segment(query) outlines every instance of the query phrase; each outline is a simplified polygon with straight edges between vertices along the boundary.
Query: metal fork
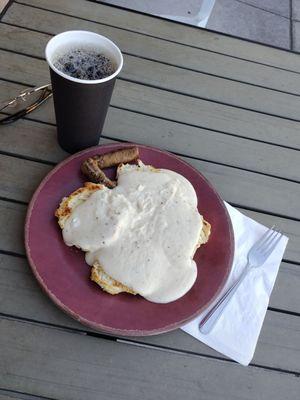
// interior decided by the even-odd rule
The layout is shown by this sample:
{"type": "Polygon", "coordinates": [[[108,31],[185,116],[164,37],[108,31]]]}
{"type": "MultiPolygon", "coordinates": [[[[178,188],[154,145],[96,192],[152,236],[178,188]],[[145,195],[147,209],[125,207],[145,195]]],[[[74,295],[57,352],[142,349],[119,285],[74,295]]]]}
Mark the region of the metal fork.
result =
{"type": "Polygon", "coordinates": [[[215,305],[204,317],[199,324],[199,329],[201,333],[208,334],[220,317],[223,311],[244,279],[251,269],[262,266],[273,251],[282,237],[281,232],[275,229],[274,225],[252,246],[248,253],[246,266],[238,279],[224,294],[215,305]]]}

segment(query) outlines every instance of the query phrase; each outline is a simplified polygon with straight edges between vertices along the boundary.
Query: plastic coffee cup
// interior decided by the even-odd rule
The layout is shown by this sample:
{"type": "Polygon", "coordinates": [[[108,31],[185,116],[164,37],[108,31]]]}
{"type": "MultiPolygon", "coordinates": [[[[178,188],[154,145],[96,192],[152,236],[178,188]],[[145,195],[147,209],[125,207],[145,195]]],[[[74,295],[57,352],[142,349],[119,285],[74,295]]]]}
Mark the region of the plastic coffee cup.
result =
{"type": "Polygon", "coordinates": [[[119,48],[109,39],[101,35],[87,31],[67,31],[53,37],[48,43],[45,50],[46,59],[49,65],[53,94],[57,128],[58,141],[61,147],[68,152],[73,153],[98,144],[104,123],[114,86],[116,79],[122,68],[123,64],[123,57],[119,48]],[[115,67],[115,72],[111,75],[105,78],[96,80],[85,80],[71,77],[56,68],[54,64],[57,59],[71,50],[84,48],[94,50],[106,56],[111,60],[115,67]]]}

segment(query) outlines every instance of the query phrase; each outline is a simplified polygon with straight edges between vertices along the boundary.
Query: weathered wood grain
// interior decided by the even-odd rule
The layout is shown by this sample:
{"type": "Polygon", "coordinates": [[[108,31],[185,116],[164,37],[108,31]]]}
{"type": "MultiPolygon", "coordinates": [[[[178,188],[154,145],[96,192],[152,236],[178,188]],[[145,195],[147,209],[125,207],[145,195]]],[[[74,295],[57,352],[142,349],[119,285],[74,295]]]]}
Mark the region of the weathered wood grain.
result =
{"type": "Polygon", "coordinates": [[[173,43],[109,26],[87,21],[78,20],[73,17],[58,14],[54,16],[47,11],[23,6],[15,3],[5,17],[7,22],[19,26],[8,25],[4,23],[0,25],[0,47],[4,49],[8,48],[21,53],[43,57],[46,43],[49,39],[49,34],[41,33],[21,28],[20,25],[52,34],[65,29],[73,29],[78,27],[73,24],[80,24],[81,28],[85,28],[104,35],[110,38],[117,43],[124,53],[146,58],[187,69],[214,75],[241,82],[248,83],[294,94],[300,94],[300,77],[298,73],[283,70],[255,63],[208,51],[173,43]]]}
{"type": "Polygon", "coordinates": [[[0,250],[22,254],[25,254],[24,247],[24,234],[23,236],[25,218],[26,212],[27,207],[24,205],[0,200],[0,250]]]}
{"type": "MultiPolygon", "coordinates": [[[[54,323],[66,326],[75,327],[72,321],[67,319],[53,307],[48,308],[48,302],[45,297],[40,299],[41,294],[37,287],[29,270],[26,262],[22,259],[14,259],[12,264],[12,257],[2,255],[1,258],[1,279],[2,285],[1,292],[3,296],[0,302],[3,308],[0,307],[1,312],[31,318],[50,323],[54,323]]],[[[4,240],[7,239],[9,243],[16,243],[17,245],[7,250],[23,253],[22,235],[23,231],[23,221],[22,208],[25,212],[25,207],[14,204],[13,206],[0,211],[0,215],[5,216],[0,226],[4,226],[8,236],[4,240]],[[21,239],[16,242],[16,238],[21,239]],[[9,218],[10,213],[13,215],[9,218]]],[[[292,276],[286,274],[282,280],[281,275],[286,273],[283,265],[280,272],[278,286],[282,292],[281,296],[277,302],[270,304],[276,308],[285,301],[293,303],[293,310],[298,311],[294,307],[298,304],[298,300],[294,295],[293,289],[298,285],[299,275],[298,266],[289,265],[292,270],[292,276]]],[[[178,336],[178,332],[175,337],[166,337],[167,341],[163,340],[160,345],[188,351],[197,351],[203,354],[216,355],[216,353],[211,351],[207,352],[207,347],[202,344],[198,350],[198,342],[185,338],[185,333],[178,336]]],[[[286,332],[285,328],[293,326],[293,318],[290,322],[283,318],[277,322],[276,315],[272,320],[272,333],[275,323],[277,336],[275,341],[273,333],[269,336],[274,339],[273,345],[277,346],[280,341],[297,337],[297,333],[286,332]],[[282,329],[278,329],[281,321],[282,329]]],[[[291,364],[290,357],[285,357],[284,360],[288,360],[289,364],[283,365],[278,364],[277,354],[271,347],[270,351],[265,352],[262,348],[262,353],[254,360],[265,365],[270,365],[270,354],[274,353],[276,361],[272,366],[278,368],[288,368],[291,364]]],[[[159,344],[155,338],[153,341],[143,338],[145,343],[159,344]]],[[[292,353],[296,357],[295,362],[297,364],[298,357],[294,347],[292,347],[292,353]]],[[[1,248],[3,248],[3,236],[1,238],[1,248]]],[[[77,328],[81,327],[77,323],[77,328]]],[[[292,346],[287,345],[288,349],[292,346]]]]}
{"type": "MultiPolygon", "coordinates": [[[[0,295],[0,312],[2,313],[25,317],[58,324],[65,324],[65,320],[60,321],[57,315],[48,318],[48,312],[42,310],[47,306],[43,299],[39,300],[40,292],[37,284],[33,276],[25,259],[0,253],[0,284],[1,288],[0,295]],[[25,311],[21,304],[28,304],[25,311]],[[42,319],[44,314],[46,319],[42,319]]],[[[300,269],[298,265],[283,262],[281,265],[275,287],[270,300],[270,307],[294,313],[300,313],[300,293],[298,290],[300,283],[300,269]]]]}
{"type": "Polygon", "coordinates": [[[18,393],[18,392],[2,390],[0,388],[0,400],[16,400],[14,399],[23,400],[48,400],[43,397],[43,398],[39,396],[33,396],[23,393],[18,393]]]}
{"type": "MultiPolygon", "coordinates": [[[[226,195],[224,198],[233,203],[237,204],[246,205],[242,202],[244,194],[238,189],[248,187],[246,194],[250,192],[253,197],[253,190],[265,192],[265,202],[269,202],[269,195],[268,182],[277,182],[277,179],[262,176],[245,171],[241,171],[204,162],[188,159],[189,162],[197,163],[198,167],[215,183],[217,188],[226,195]],[[233,189],[236,193],[238,197],[232,197],[232,182],[236,182],[236,178],[239,185],[235,184],[233,189]]],[[[38,163],[2,156],[3,163],[3,170],[5,170],[3,177],[6,177],[5,184],[2,188],[2,195],[6,197],[10,196],[18,200],[24,201],[28,201],[39,180],[49,169],[49,167],[38,163]],[[11,170],[10,159],[14,162],[15,166],[22,165],[16,170],[20,175],[19,179],[22,190],[14,182],[13,176],[11,176],[11,170]],[[36,180],[28,179],[27,176],[31,177],[38,171],[36,180]]],[[[34,141],[37,147],[30,148],[30,142],[25,141],[29,147],[30,154],[27,153],[30,157],[39,158],[41,152],[47,160],[58,161],[64,157],[65,153],[60,150],[57,146],[53,145],[48,148],[52,151],[47,155],[47,144],[52,143],[53,137],[49,140],[45,139],[46,148],[40,145],[43,141],[39,136],[41,134],[42,126],[35,132],[30,123],[28,129],[21,129],[22,134],[29,136],[32,131],[34,141]]],[[[297,233],[296,222],[286,220],[279,217],[279,225],[292,239],[288,247],[292,249],[289,260],[299,261],[296,255],[297,243],[299,239],[299,233],[297,233]],[[295,245],[291,242],[295,241],[295,245]]],[[[285,201],[286,197],[282,195],[283,187],[280,188],[281,180],[279,180],[278,194],[275,187],[271,184],[275,203],[279,197],[279,201],[285,201]]],[[[262,222],[271,225],[276,218],[272,216],[265,216],[262,222]]],[[[287,187],[288,192],[292,191],[293,184],[282,181],[287,187]]],[[[259,201],[255,201],[249,205],[258,209],[259,201]]],[[[298,209],[296,198],[294,201],[294,208],[298,209]]],[[[20,146],[13,149],[16,152],[20,151],[20,146]]],[[[45,138],[47,138],[47,131],[45,131],[45,138]]],[[[20,120],[17,124],[21,124],[20,120]]],[[[295,194],[291,193],[292,197],[295,194]]]]}
{"type": "MultiPolygon", "coordinates": [[[[264,323],[258,342],[252,364],[267,366],[271,363],[273,367],[280,369],[284,368],[288,369],[292,367],[299,371],[300,352],[299,349],[299,336],[300,320],[299,316],[288,315],[276,312],[268,311],[264,323]],[[284,361],[282,357],[289,357],[284,361]]],[[[199,348],[199,341],[192,339],[182,337],[182,333],[186,336],[190,336],[183,332],[177,331],[173,333],[169,333],[159,336],[141,338],[142,343],[170,348],[179,349],[182,351],[191,352],[199,354],[201,351],[199,348]]],[[[211,349],[211,353],[202,353],[206,355],[215,355],[211,349]]]]}
{"type": "MultiPolygon", "coordinates": [[[[124,55],[124,66],[120,76],[123,78],[142,84],[151,85],[160,89],[169,90],[195,97],[222,103],[279,116],[299,120],[300,96],[296,96],[225,79],[195,72],[172,66],[165,65],[161,63],[143,59],[127,55],[124,55]]],[[[35,75],[38,82],[42,82],[46,78],[43,72],[46,71],[48,77],[48,69],[46,65],[42,65],[40,60],[35,64],[33,59],[15,54],[1,53],[0,58],[4,60],[0,63],[2,64],[1,73],[2,78],[10,79],[16,81],[23,82],[24,74],[23,62],[31,72],[35,75]]],[[[54,31],[53,25],[58,19],[55,14],[48,12],[48,23],[54,31]]],[[[11,43],[17,40],[12,38],[9,41],[5,40],[7,48],[11,43]]],[[[40,19],[28,16],[29,21],[35,21],[40,19]]],[[[294,80],[300,82],[300,74],[293,74],[297,76],[294,80]]],[[[17,17],[23,22],[25,15],[17,17]]],[[[36,39],[40,42],[45,38],[43,36],[36,39]]],[[[44,51],[37,55],[41,57],[44,57],[44,51]]],[[[41,10],[28,8],[36,12],[41,10]]],[[[33,46],[28,47],[30,50],[33,46]]],[[[35,55],[32,51],[31,55],[35,55]]]]}
{"type": "Polygon", "coordinates": [[[297,247],[299,246],[300,242],[299,222],[275,216],[243,209],[238,207],[237,209],[249,217],[266,226],[272,227],[275,224],[285,235],[289,237],[289,241],[287,247],[284,257],[287,260],[299,263],[299,254],[297,247]]]}
{"type": "MultiPolygon", "coordinates": [[[[177,153],[236,167],[298,181],[300,178],[298,170],[300,155],[299,151],[223,134],[159,119],[111,107],[109,110],[104,128],[103,135],[116,139],[135,142],[158,147],[177,153]]],[[[37,159],[53,162],[59,162],[68,155],[57,144],[55,127],[28,120],[20,120],[1,129],[0,142],[0,148],[8,152],[37,159]]]]}
{"type": "MultiPolygon", "coordinates": [[[[215,184],[221,194],[227,194],[229,197],[222,197],[230,202],[236,204],[235,201],[231,201],[232,198],[236,200],[243,200],[244,194],[240,193],[241,190],[248,190],[249,194],[256,195],[251,192],[257,187],[266,188],[265,201],[270,203],[272,198],[276,203],[276,188],[272,187],[272,193],[269,192],[269,182],[252,179],[253,186],[251,186],[251,181],[247,175],[241,176],[238,174],[232,176],[232,180],[224,174],[223,167],[221,171],[216,170],[214,165],[209,163],[199,162],[199,165],[194,165],[215,184]],[[234,189],[236,197],[231,197],[231,190],[225,187],[232,184],[229,182],[235,182],[234,189]],[[271,194],[275,197],[274,200],[271,194]]],[[[1,155],[2,165],[10,165],[13,161],[15,174],[18,171],[20,175],[19,181],[24,180],[22,191],[9,179],[5,180],[5,170],[3,175],[2,182],[3,188],[0,188],[0,195],[6,198],[8,193],[16,200],[28,201],[36,187],[36,183],[30,181],[26,176],[33,176],[33,170],[40,167],[36,182],[38,182],[49,167],[39,163],[26,160],[22,160],[21,167],[22,168],[18,169],[20,159],[12,157],[1,155]]],[[[3,218],[1,229],[6,232],[3,244],[0,241],[0,249],[14,251],[23,253],[23,246],[19,247],[19,242],[14,240],[14,229],[20,230],[23,224],[23,213],[25,210],[18,204],[8,203],[4,202],[0,205],[3,206],[1,218],[3,218]],[[9,222],[12,232],[5,230],[9,222]],[[21,213],[17,219],[14,215],[17,211],[21,213]]],[[[290,239],[285,256],[286,260],[300,262],[299,249],[300,236],[298,226],[300,222],[265,214],[248,212],[245,212],[255,219],[269,226],[275,224],[284,231],[290,239]]],[[[297,201],[293,198],[294,194],[291,193],[290,197],[289,210],[285,211],[289,214],[291,206],[297,210],[297,201]]],[[[274,207],[279,207],[287,197],[278,200],[274,207]]],[[[260,199],[259,194],[257,194],[257,199],[260,199]]],[[[284,181],[282,183],[290,183],[284,181]]]]}
{"type": "Polygon", "coordinates": [[[300,72],[300,59],[297,54],[254,43],[213,32],[176,23],[133,12],[99,4],[87,3],[82,0],[73,0],[71,3],[66,0],[53,0],[50,2],[46,0],[25,0],[21,2],[33,5],[49,10],[87,19],[93,21],[153,36],[199,48],[205,49],[215,52],[282,68],[300,72]]]}
{"type": "Polygon", "coordinates": [[[285,148],[279,146],[246,139],[224,134],[217,132],[164,120],[157,118],[114,108],[110,108],[104,128],[103,134],[111,138],[148,144],[181,154],[203,159],[218,163],[224,164],[285,178],[299,180],[299,174],[298,167],[300,159],[299,151],[285,148]]]}
{"type": "Polygon", "coordinates": [[[198,399],[201,392],[207,400],[234,398],[251,399],[255,396],[277,399],[298,399],[299,380],[293,375],[255,368],[243,368],[234,364],[222,363],[212,359],[205,359],[179,354],[169,353],[118,343],[34,324],[1,319],[1,347],[3,351],[3,359],[11,361],[1,366],[1,382],[5,389],[13,388],[28,393],[59,398],[63,390],[64,399],[93,399],[100,394],[113,399],[121,399],[130,392],[130,399],[179,398],[198,399]]]}
{"type": "Polygon", "coordinates": [[[298,279],[300,278],[300,270],[298,265],[289,264],[289,263],[282,262],[281,266],[279,271],[278,280],[273,290],[270,300],[270,307],[278,309],[283,309],[295,312],[300,314],[300,294],[299,287],[300,287],[298,279]],[[287,295],[290,293],[291,295],[287,295]]]}
{"type": "MultiPolygon", "coordinates": [[[[299,74],[222,55],[169,42],[107,26],[84,21],[84,28],[106,35],[118,44],[122,51],[129,54],[196,71],[223,77],[229,79],[294,94],[300,94],[300,79],[299,74]]],[[[0,24],[0,48],[9,49],[29,55],[44,56],[45,45],[49,38],[49,34],[41,33],[21,28],[20,25],[28,26],[23,18],[32,17],[36,25],[32,26],[32,19],[29,28],[34,28],[53,33],[67,26],[73,27],[74,18],[56,14],[53,27],[53,16],[49,27],[48,11],[33,9],[17,4],[12,7],[12,11],[5,16],[8,23],[15,23],[19,26],[6,25],[5,23],[0,24]],[[34,19],[34,13],[38,18],[34,19]],[[43,24],[38,23],[42,20],[43,24]]]]}
{"type": "Polygon", "coordinates": [[[293,218],[299,218],[300,214],[300,207],[298,193],[300,189],[299,184],[277,179],[229,167],[226,167],[193,159],[188,159],[188,162],[201,172],[217,189],[222,199],[242,207],[247,207],[256,209],[260,211],[271,212],[278,215],[293,218]]]}
{"type": "MultiPolygon", "coordinates": [[[[47,323],[84,331],[93,331],[83,326],[59,310],[42,292],[34,278],[25,259],[0,254],[0,313],[47,323]]],[[[300,321],[297,317],[276,312],[268,311],[264,326],[253,361],[253,363],[270,367],[299,371],[298,332],[300,321]],[[284,355],[275,351],[278,346],[284,348],[284,355]]],[[[181,329],[161,336],[151,337],[131,338],[134,342],[188,352],[209,356],[219,357],[223,356],[181,331],[181,329]]],[[[275,292],[271,300],[271,307],[279,306],[282,310],[286,310],[285,303],[288,307],[292,302],[292,311],[299,310],[299,294],[296,298],[288,294],[293,290],[295,294],[300,281],[300,268],[283,262],[275,285],[285,291],[285,295],[279,296],[275,292]]]]}
{"type": "MultiPolygon", "coordinates": [[[[110,27],[106,28],[130,53],[177,65],[182,48],[182,68],[190,55],[192,68],[205,73],[192,72],[130,56],[126,57],[125,78],[140,81],[137,85],[119,80],[104,132],[114,139],[131,140],[151,144],[208,161],[191,161],[219,187],[222,195],[238,199],[243,206],[279,213],[288,208],[289,217],[299,216],[295,197],[299,194],[294,183],[214,163],[221,163],[297,180],[298,152],[272,145],[255,142],[259,140],[300,149],[299,123],[243,110],[190,98],[191,95],[234,103],[241,98],[242,107],[257,107],[252,96],[259,92],[259,98],[270,103],[259,111],[271,112],[275,103],[281,115],[298,118],[295,105],[290,104],[291,96],[276,93],[273,104],[267,96],[268,90],[251,87],[247,97],[242,84],[218,78],[212,78],[206,73],[221,74],[220,64],[211,73],[208,66],[219,57],[224,58],[225,75],[259,85],[270,70],[275,71],[266,81],[272,88],[299,93],[299,75],[233,58],[238,56],[300,72],[299,56],[215,34],[104,6],[76,0],[70,4],[64,1],[24,0],[33,4],[82,18],[88,18],[102,22],[103,26],[82,20],[18,5],[12,7],[46,15],[44,28],[49,29],[50,24],[64,31],[67,26],[97,27],[105,35],[106,23],[146,33],[142,35],[110,27]],[[151,33],[166,39],[208,49],[203,50],[150,37],[151,33]],[[158,45],[148,57],[146,52],[151,43],[158,45]],[[245,193],[250,192],[255,188],[248,206],[245,193]],[[162,87],[167,91],[145,87],[144,84],[162,87]],[[209,55],[202,68],[200,56],[209,55]],[[220,56],[215,51],[231,54],[235,57],[220,56]],[[183,70],[187,80],[179,83],[183,70]],[[130,37],[135,43],[125,47],[130,37]],[[221,97],[212,97],[214,89],[221,97]],[[184,94],[167,93],[170,89],[184,94]],[[245,136],[249,139],[237,138],[231,135],[245,136]],[[246,74],[252,64],[253,72],[246,74]],[[205,143],[198,151],[200,141],[205,143]],[[176,55],[170,54],[178,48],[176,55]]],[[[34,395],[60,399],[93,399],[99,395],[113,399],[130,398],[181,398],[198,399],[200,393],[207,399],[247,398],[297,399],[299,394],[299,379],[292,374],[251,367],[246,369],[231,363],[206,358],[218,354],[179,330],[159,337],[135,339],[155,349],[140,348],[44,326],[3,319],[1,323],[0,346],[2,350],[0,368],[0,387],[34,395]],[[195,356],[153,350],[164,347],[199,354],[195,356]]],[[[26,202],[39,181],[51,166],[6,155],[12,153],[35,159],[57,162],[66,155],[55,143],[55,127],[26,120],[4,128],[0,136],[0,165],[1,175],[0,196],[26,202]]],[[[26,318],[88,331],[59,311],[40,291],[29,270],[26,259],[0,254],[0,312],[26,318]]],[[[253,361],[257,365],[299,373],[299,317],[269,310],[253,361]]],[[[26,206],[0,200],[0,250],[23,254],[23,229],[26,206]]],[[[271,301],[271,307],[299,313],[299,266],[283,263],[271,301]]],[[[45,67],[40,67],[34,58],[12,55],[7,64],[1,53],[0,76],[32,85],[48,77],[45,67]]],[[[277,223],[291,238],[286,254],[288,260],[300,263],[299,222],[262,213],[245,211],[249,215],[265,224],[277,223]]],[[[21,46],[27,47],[30,55],[39,55],[47,36],[20,29],[18,34],[11,26],[0,32],[8,32],[13,43],[11,50],[23,52],[21,46]]],[[[54,123],[52,102],[31,115],[41,121],[54,123]]],[[[1,82],[0,99],[9,98],[18,85],[1,82]]],[[[22,16],[18,10],[20,18],[30,30],[36,22],[22,16]]],[[[19,394],[16,398],[28,399],[32,396],[19,394]]],[[[0,46],[6,48],[0,36],[0,46]]]]}
{"type": "MultiPolygon", "coordinates": [[[[286,208],[286,196],[290,196],[291,202],[287,210],[292,216],[296,215],[291,210],[298,212],[299,206],[297,201],[298,185],[288,182],[252,173],[201,161],[189,159],[187,161],[192,163],[213,182],[224,198],[231,203],[238,204],[245,207],[260,208],[262,203],[272,212],[279,209],[282,214],[286,208]],[[295,186],[297,192],[292,192],[295,186]],[[288,192],[283,197],[282,192],[288,192]],[[273,205],[270,210],[270,204],[273,205]],[[235,182],[234,186],[231,182],[235,182]]],[[[3,178],[5,183],[1,189],[2,196],[7,197],[11,196],[14,199],[22,201],[28,201],[41,178],[48,171],[50,167],[39,163],[4,156],[1,156],[4,173],[3,178]],[[19,178],[21,190],[14,182],[12,174],[19,174],[19,178]],[[11,162],[13,162],[15,167],[11,173],[11,162]],[[33,174],[37,174],[34,181],[33,174]]],[[[300,239],[296,221],[291,221],[281,218],[265,215],[262,222],[268,225],[272,225],[276,221],[286,234],[291,237],[288,247],[289,252],[288,259],[292,261],[300,261],[298,254],[297,244],[300,239]]],[[[50,146],[51,153],[47,154],[47,148],[40,145],[43,141],[39,138],[41,126],[36,133],[31,127],[30,121],[28,129],[21,129],[22,133],[28,135],[32,132],[38,134],[32,136],[38,148],[29,146],[30,142],[26,141],[30,150],[29,156],[38,159],[41,153],[46,155],[46,160],[52,161],[59,161],[66,155],[55,145],[50,146]]],[[[20,151],[20,145],[12,149],[16,152],[20,151]]],[[[49,143],[46,138],[45,145],[49,143]]],[[[53,135],[49,142],[52,143],[53,135]]],[[[46,136],[48,131],[44,131],[46,136]]],[[[105,139],[101,141],[105,144],[105,139]]],[[[256,218],[255,212],[253,217],[256,218]]],[[[17,124],[21,124],[20,120],[17,124]]]]}
{"type": "Polygon", "coordinates": [[[45,176],[53,167],[33,161],[24,160],[19,158],[14,158],[2,155],[0,155],[1,184],[0,187],[0,197],[1,197],[28,202],[32,195],[34,190],[45,176]]]}
{"type": "Polygon", "coordinates": [[[0,136],[0,151],[21,156],[55,163],[61,161],[69,155],[69,154],[60,148],[57,141],[57,137],[56,126],[49,125],[33,121],[22,119],[6,126],[2,129],[0,128],[1,133],[0,136]]]}
{"type": "MultiPolygon", "coordinates": [[[[133,111],[144,114],[206,129],[223,132],[229,134],[278,144],[300,149],[299,122],[224,105],[211,102],[206,100],[196,99],[191,97],[125,81],[118,80],[112,98],[111,105],[116,107],[133,111]]],[[[0,102],[15,96],[25,85],[36,85],[43,84],[49,81],[49,74],[45,62],[24,56],[19,56],[20,63],[18,68],[21,70],[23,86],[4,81],[0,81],[0,102]]],[[[47,105],[42,109],[38,109],[34,114],[35,118],[40,118],[48,110],[46,122],[54,122],[54,117],[51,106],[47,105]]],[[[4,68],[1,62],[0,67],[0,76],[8,78],[10,68],[4,68]]]]}
{"type": "Polygon", "coordinates": [[[281,144],[294,148],[293,140],[287,142],[287,137],[294,137],[296,147],[299,148],[299,123],[297,122],[254,112],[198,99],[183,95],[160,90],[155,88],[148,87],[118,80],[112,99],[112,105],[134,111],[149,114],[161,118],[170,119],[178,122],[219,131],[249,138],[259,138],[261,141],[272,142],[272,136],[277,134],[279,129],[281,129],[281,144]]]}
{"type": "MultiPolygon", "coordinates": [[[[300,207],[299,203],[300,193],[300,185],[296,183],[234,168],[215,164],[190,158],[183,157],[184,160],[188,162],[201,172],[216,188],[223,199],[238,206],[249,208],[254,208],[262,212],[273,213],[281,216],[300,219],[300,207]]],[[[33,161],[21,159],[4,155],[0,155],[0,167],[3,171],[2,176],[2,184],[0,187],[0,196],[11,199],[28,202],[37,185],[51,168],[47,165],[33,161]]]]}

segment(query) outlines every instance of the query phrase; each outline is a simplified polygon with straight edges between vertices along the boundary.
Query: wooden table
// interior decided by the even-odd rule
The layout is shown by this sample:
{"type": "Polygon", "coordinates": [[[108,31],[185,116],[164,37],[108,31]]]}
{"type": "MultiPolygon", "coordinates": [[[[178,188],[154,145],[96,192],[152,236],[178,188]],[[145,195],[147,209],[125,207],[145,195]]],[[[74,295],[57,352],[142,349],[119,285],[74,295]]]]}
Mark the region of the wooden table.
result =
{"type": "Polygon", "coordinates": [[[125,65],[114,92],[101,143],[112,141],[131,141],[160,147],[178,154],[201,171],[215,186],[223,198],[251,217],[267,225],[277,224],[290,238],[252,364],[246,368],[235,363],[179,330],[159,336],[124,339],[94,332],[76,322],[55,307],[41,291],[31,273],[26,260],[23,243],[24,218],[28,202],[38,184],[54,165],[68,155],[57,146],[53,105],[51,101],[24,119],[0,129],[0,231],[0,313],[0,399],[124,399],[300,399],[300,228],[300,185],[300,55],[118,8],[81,0],[23,0],[11,2],[0,23],[0,101],[12,98],[23,88],[49,82],[48,68],[44,60],[44,48],[51,35],[70,29],[87,29],[106,35],[119,45],[125,55],[125,65]]]}

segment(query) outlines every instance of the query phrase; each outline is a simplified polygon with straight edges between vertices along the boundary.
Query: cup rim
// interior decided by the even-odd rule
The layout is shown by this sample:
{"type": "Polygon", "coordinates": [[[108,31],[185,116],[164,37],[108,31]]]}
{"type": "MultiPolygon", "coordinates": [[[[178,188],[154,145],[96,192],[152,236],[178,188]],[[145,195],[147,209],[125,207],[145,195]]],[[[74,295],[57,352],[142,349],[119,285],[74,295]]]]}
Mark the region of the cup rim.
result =
{"type": "Polygon", "coordinates": [[[86,84],[97,84],[106,82],[115,78],[120,72],[123,66],[123,56],[121,51],[117,45],[111,40],[105,36],[99,34],[91,31],[79,30],[69,30],[71,31],[66,31],[58,34],[52,37],[48,42],[45,49],[45,57],[48,64],[51,69],[59,75],[66,79],[77,83],[86,84]],[[72,77],[64,73],[55,67],[53,63],[50,58],[49,51],[49,46],[52,41],[57,40],[57,36],[63,36],[70,33],[83,34],[87,34],[96,36],[106,40],[112,47],[116,50],[120,57],[120,62],[118,67],[114,73],[105,78],[94,80],[80,79],[72,77]]]}

